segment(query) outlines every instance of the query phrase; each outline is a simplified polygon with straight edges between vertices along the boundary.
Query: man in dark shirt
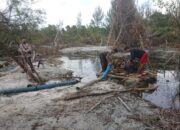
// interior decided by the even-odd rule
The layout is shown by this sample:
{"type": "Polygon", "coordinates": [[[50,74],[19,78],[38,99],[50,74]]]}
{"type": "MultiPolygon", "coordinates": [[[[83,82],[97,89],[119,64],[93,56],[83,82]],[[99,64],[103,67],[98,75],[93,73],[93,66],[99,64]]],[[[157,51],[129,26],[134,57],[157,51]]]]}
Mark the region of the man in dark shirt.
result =
{"type": "Polygon", "coordinates": [[[128,64],[133,64],[135,59],[137,58],[140,62],[140,64],[138,68],[138,73],[139,73],[143,72],[144,68],[144,67],[148,62],[149,57],[147,52],[145,50],[138,48],[133,48],[131,49],[127,47],[126,47],[123,49],[127,52],[130,52],[131,60],[130,58],[130,63],[128,64]]]}

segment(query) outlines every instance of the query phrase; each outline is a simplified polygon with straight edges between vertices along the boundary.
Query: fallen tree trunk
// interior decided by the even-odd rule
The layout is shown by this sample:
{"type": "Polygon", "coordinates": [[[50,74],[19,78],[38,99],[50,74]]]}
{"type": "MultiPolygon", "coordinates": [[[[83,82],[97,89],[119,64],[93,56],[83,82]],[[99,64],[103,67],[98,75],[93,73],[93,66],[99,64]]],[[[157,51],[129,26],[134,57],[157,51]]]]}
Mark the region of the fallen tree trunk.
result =
{"type": "Polygon", "coordinates": [[[32,78],[32,80],[39,84],[43,84],[45,82],[39,75],[35,70],[35,74],[38,76],[36,76],[31,72],[27,66],[28,65],[25,65],[18,60],[18,59],[13,56],[10,57],[25,71],[23,72],[26,72],[28,76],[32,78]]]}
{"type": "Polygon", "coordinates": [[[0,43],[2,47],[5,51],[3,52],[5,53],[14,61],[25,71],[23,72],[26,72],[29,77],[31,77],[32,80],[39,84],[43,84],[45,82],[39,75],[35,70],[35,73],[36,75],[33,74],[28,67],[27,64],[22,62],[18,56],[17,57],[13,54],[12,53],[7,46],[0,42],[0,43]]]}
{"type": "Polygon", "coordinates": [[[67,101],[77,99],[84,97],[95,96],[100,96],[110,94],[115,94],[115,95],[117,94],[129,92],[142,92],[153,91],[158,88],[156,87],[158,86],[154,86],[152,87],[146,88],[148,87],[144,88],[134,88],[123,90],[114,90],[98,93],[91,93],[81,92],[83,93],[78,92],[69,96],[65,97],[64,100],[67,101]]]}

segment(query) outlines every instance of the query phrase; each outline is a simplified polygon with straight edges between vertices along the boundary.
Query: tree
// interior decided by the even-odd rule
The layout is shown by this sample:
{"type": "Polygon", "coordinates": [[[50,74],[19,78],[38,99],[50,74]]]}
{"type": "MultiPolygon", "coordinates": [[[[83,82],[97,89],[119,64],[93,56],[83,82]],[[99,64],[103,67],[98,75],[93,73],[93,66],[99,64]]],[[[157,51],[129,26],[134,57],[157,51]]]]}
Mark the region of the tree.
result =
{"type": "Polygon", "coordinates": [[[15,54],[14,56],[14,51],[17,51],[17,45],[16,43],[16,47],[12,46],[8,46],[9,43],[15,43],[11,41],[19,42],[19,39],[23,37],[29,37],[28,35],[28,31],[37,27],[42,21],[42,16],[43,12],[40,10],[32,10],[30,7],[30,0],[6,0],[5,8],[0,10],[0,41],[1,47],[3,54],[3,56],[6,55],[12,58],[35,82],[42,83],[43,81],[39,75],[35,70],[35,73],[34,74],[29,70],[26,63],[24,65],[23,59],[18,57],[15,54]]]}
{"type": "Polygon", "coordinates": [[[174,22],[175,27],[177,27],[180,33],[180,0],[168,0],[170,1],[156,0],[158,1],[153,1],[156,3],[160,9],[164,9],[167,11],[165,12],[171,15],[174,22]]]}
{"type": "Polygon", "coordinates": [[[110,30],[110,28],[112,21],[112,10],[110,9],[107,13],[105,17],[105,22],[104,20],[103,26],[108,30],[110,30]]]}
{"type": "Polygon", "coordinates": [[[7,39],[11,39],[24,36],[27,35],[29,29],[36,28],[37,28],[39,24],[43,22],[43,16],[44,12],[41,10],[32,10],[30,6],[31,0],[6,0],[5,8],[0,10],[0,23],[2,27],[0,31],[3,32],[1,31],[6,32],[3,34],[2,32],[0,35],[0,40],[4,40],[1,38],[7,39]]]}
{"type": "Polygon", "coordinates": [[[78,13],[76,26],[78,27],[76,28],[80,28],[82,26],[82,22],[81,13],[78,13]]]}
{"type": "Polygon", "coordinates": [[[153,12],[152,11],[152,1],[146,1],[146,2],[139,6],[140,5],[136,5],[138,6],[138,11],[140,14],[142,18],[147,19],[148,19],[153,12]]]}
{"type": "Polygon", "coordinates": [[[104,17],[104,14],[101,8],[100,7],[99,5],[98,7],[96,7],[94,12],[93,15],[93,19],[92,19],[90,24],[93,26],[98,27],[102,25],[102,21],[104,17]]]}
{"type": "Polygon", "coordinates": [[[57,31],[57,27],[54,25],[48,25],[48,26],[43,28],[40,30],[42,37],[43,40],[44,38],[44,43],[49,43],[53,41],[56,35],[57,31]]]}
{"type": "Polygon", "coordinates": [[[112,3],[112,20],[110,34],[108,42],[111,44],[116,45],[120,45],[136,46],[140,46],[140,42],[141,43],[143,42],[139,40],[141,39],[145,39],[145,30],[143,26],[141,18],[137,10],[134,0],[113,0],[112,3]]]}

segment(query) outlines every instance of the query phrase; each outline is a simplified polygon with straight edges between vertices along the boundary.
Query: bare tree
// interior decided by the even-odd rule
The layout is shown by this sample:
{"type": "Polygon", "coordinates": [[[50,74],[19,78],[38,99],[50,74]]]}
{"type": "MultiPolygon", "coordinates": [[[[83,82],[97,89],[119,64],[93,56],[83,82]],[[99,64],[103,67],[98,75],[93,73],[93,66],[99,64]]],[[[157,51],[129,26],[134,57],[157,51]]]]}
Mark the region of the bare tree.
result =
{"type": "Polygon", "coordinates": [[[137,10],[134,0],[113,0],[112,3],[112,20],[110,34],[109,39],[109,43],[115,45],[120,45],[137,46],[141,46],[140,44],[144,38],[145,30],[142,24],[141,18],[137,10]]]}
{"type": "Polygon", "coordinates": [[[82,22],[81,13],[78,13],[76,26],[78,27],[76,28],[80,28],[82,26],[82,22]]]}
{"type": "Polygon", "coordinates": [[[142,18],[148,19],[152,14],[153,12],[152,5],[152,1],[148,1],[144,2],[144,3],[139,5],[139,2],[137,5],[138,11],[142,18]]]}
{"type": "Polygon", "coordinates": [[[98,27],[102,25],[102,21],[104,17],[104,14],[101,8],[100,7],[99,5],[96,9],[95,7],[95,12],[93,14],[93,19],[91,21],[91,25],[96,26],[94,27],[98,27]]]}
{"type": "Polygon", "coordinates": [[[63,23],[61,19],[58,25],[57,24],[57,28],[56,31],[57,29],[56,35],[54,39],[53,45],[52,46],[52,50],[55,55],[59,50],[59,44],[62,43],[62,33],[63,23]]]}

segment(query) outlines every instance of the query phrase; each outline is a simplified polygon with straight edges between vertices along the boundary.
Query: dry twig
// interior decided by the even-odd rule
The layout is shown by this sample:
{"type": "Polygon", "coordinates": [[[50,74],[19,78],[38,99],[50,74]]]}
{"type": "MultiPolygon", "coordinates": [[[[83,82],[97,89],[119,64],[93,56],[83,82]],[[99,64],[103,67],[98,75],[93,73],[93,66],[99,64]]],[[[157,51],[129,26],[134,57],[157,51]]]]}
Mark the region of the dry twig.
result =
{"type": "Polygon", "coordinates": [[[120,102],[121,100],[121,102],[129,112],[132,112],[131,108],[125,103],[121,97],[117,97],[120,102]]]}
{"type": "Polygon", "coordinates": [[[86,112],[86,114],[90,112],[96,108],[98,106],[105,100],[108,98],[115,96],[113,95],[109,95],[111,96],[107,96],[105,97],[97,103],[86,112]]]}

